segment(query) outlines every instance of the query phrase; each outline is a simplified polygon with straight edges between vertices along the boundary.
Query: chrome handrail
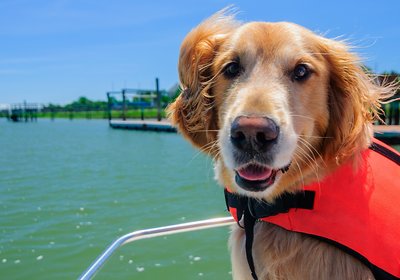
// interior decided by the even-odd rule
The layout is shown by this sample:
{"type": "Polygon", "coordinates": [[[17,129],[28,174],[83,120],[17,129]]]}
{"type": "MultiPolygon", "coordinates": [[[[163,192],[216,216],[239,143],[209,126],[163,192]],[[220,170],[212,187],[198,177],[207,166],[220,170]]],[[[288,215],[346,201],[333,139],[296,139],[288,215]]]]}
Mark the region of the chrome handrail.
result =
{"type": "Polygon", "coordinates": [[[85,280],[92,279],[94,276],[102,266],[113,253],[117,249],[122,246],[128,243],[142,239],[144,239],[174,234],[218,227],[226,226],[236,223],[232,217],[225,217],[223,218],[215,218],[186,223],[179,224],[162,227],[140,230],[129,233],[121,237],[116,240],[93,262],[89,267],[78,279],[81,280],[85,280]]]}

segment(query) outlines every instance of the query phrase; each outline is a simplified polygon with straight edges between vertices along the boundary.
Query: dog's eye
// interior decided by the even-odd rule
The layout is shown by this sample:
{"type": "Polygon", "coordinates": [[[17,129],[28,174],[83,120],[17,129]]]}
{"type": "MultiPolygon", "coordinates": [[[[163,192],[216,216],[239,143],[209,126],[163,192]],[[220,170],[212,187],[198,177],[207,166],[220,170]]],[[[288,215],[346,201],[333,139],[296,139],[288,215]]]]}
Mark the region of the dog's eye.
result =
{"type": "Polygon", "coordinates": [[[238,61],[234,61],[229,63],[224,67],[223,73],[226,78],[231,79],[232,79],[238,76],[240,73],[242,69],[240,64],[238,61]]]}
{"type": "Polygon", "coordinates": [[[299,64],[294,68],[293,73],[293,79],[297,81],[303,81],[307,79],[310,76],[311,72],[309,68],[310,67],[305,64],[299,64]]]}

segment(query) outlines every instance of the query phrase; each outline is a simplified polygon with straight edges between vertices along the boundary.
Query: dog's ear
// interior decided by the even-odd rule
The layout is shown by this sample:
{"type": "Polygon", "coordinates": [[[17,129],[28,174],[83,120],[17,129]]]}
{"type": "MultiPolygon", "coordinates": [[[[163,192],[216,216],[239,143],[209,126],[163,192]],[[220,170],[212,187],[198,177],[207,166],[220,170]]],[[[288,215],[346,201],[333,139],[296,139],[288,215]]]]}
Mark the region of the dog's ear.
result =
{"type": "Polygon", "coordinates": [[[368,75],[364,70],[358,57],[350,52],[348,47],[344,43],[327,39],[321,40],[321,53],[327,61],[329,74],[330,73],[328,106],[330,118],[325,140],[323,144],[324,158],[327,160],[335,159],[337,163],[347,159],[353,155],[357,155],[359,151],[366,148],[369,144],[370,139],[373,132],[371,124],[374,120],[378,118],[381,111],[380,102],[384,99],[391,95],[392,90],[390,87],[380,86],[374,81],[373,77],[368,75]]]}
{"type": "Polygon", "coordinates": [[[170,105],[167,110],[172,123],[177,126],[179,131],[194,145],[203,150],[209,152],[212,145],[207,145],[217,139],[218,121],[212,90],[213,79],[215,75],[212,70],[212,65],[219,48],[226,38],[238,25],[233,15],[226,15],[226,10],[222,10],[206,20],[188,34],[181,46],[178,67],[179,75],[181,86],[181,93],[178,97],[175,102],[170,105]]]}

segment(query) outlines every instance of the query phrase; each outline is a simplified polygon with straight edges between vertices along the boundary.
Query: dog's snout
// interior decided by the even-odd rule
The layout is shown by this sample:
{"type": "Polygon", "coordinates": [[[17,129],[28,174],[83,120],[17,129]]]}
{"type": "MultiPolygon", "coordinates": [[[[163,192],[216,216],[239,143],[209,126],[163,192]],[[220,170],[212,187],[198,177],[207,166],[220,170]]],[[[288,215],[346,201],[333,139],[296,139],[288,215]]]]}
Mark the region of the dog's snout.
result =
{"type": "Polygon", "coordinates": [[[269,118],[265,117],[260,117],[238,116],[233,122],[231,126],[231,141],[233,145],[237,148],[241,150],[248,150],[265,151],[271,144],[276,142],[279,134],[279,128],[273,120],[269,118]]]}

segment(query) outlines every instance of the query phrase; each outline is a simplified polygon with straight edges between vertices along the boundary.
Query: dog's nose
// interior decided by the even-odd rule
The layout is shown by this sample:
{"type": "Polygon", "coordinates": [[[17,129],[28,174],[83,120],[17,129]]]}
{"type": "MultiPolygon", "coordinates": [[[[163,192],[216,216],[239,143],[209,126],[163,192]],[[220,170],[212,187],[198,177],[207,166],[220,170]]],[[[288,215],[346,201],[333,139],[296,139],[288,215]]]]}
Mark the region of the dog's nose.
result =
{"type": "Polygon", "coordinates": [[[266,117],[246,116],[239,116],[232,122],[231,129],[231,142],[237,149],[242,150],[265,151],[269,148],[271,144],[275,143],[278,137],[279,133],[279,128],[276,124],[272,119],[266,117]]]}

